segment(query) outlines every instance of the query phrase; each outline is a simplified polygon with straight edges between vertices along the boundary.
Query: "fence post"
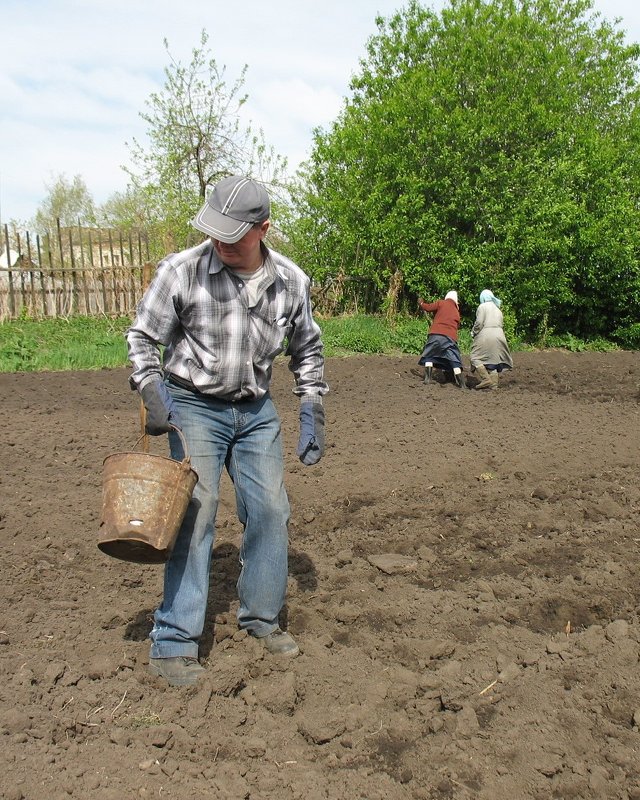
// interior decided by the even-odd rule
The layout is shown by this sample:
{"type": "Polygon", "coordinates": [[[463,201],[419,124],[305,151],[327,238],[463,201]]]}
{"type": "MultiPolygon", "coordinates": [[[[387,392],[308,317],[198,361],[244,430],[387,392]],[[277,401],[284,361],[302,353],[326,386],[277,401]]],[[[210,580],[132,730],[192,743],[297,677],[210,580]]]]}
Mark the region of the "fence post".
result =
{"type": "Polygon", "coordinates": [[[134,254],[132,234],[131,229],[129,229],[128,234],[129,260],[128,264],[129,268],[128,295],[128,311],[132,311],[135,307],[136,303],[136,296],[137,276],[135,276],[133,270],[134,254]]]}
{"type": "Polygon", "coordinates": [[[40,281],[42,308],[42,313],[45,318],[47,315],[47,309],[46,292],[44,278],[43,264],[41,246],[40,235],[36,234],[36,244],[38,260],[38,265],[40,281]]]}
{"type": "Polygon", "coordinates": [[[29,232],[27,230],[26,235],[27,256],[29,265],[30,284],[31,306],[32,312],[35,312],[36,301],[34,280],[33,267],[32,252],[29,232]]]}
{"type": "Polygon", "coordinates": [[[78,220],[77,227],[78,227],[80,251],[81,265],[81,273],[85,306],[85,314],[89,317],[91,313],[90,298],[90,292],[87,283],[87,277],[85,269],[85,261],[83,239],[82,229],[79,217],[78,220]]]}
{"type": "Polygon", "coordinates": [[[111,260],[112,280],[113,291],[114,311],[118,314],[120,314],[120,306],[119,289],[117,279],[117,275],[115,267],[115,259],[111,227],[107,229],[111,260]]]}
{"type": "Polygon", "coordinates": [[[152,273],[155,267],[153,262],[148,261],[143,264],[142,283],[141,289],[143,294],[145,292],[152,279],[152,273]]]}
{"type": "MultiPolygon", "coordinates": [[[[50,271],[49,278],[51,290],[52,306],[53,317],[56,318],[58,315],[58,308],[57,293],[55,273],[53,259],[51,239],[50,235],[47,231],[46,237],[49,271],[50,271]]],[[[49,307],[49,303],[47,303],[47,308],[49,307]]]]}
{"type": "MultiPolygon", "coordinates": [[[[62,301],[60,310],[63,316],[66,304],[67,290],[67,277],[65,272],[64,257],[60,219],[56,219],[58,249],[60,258],[60,272],[62,283],[62,301]]],[[[55,286],[55,277],[54,279],[54,288],[55,286]]],[[[56,304],[56,313],[57,311],[57,302],[56,304]]]]}
{"type": "Polygon", "coordinates": [[[22,244],[20,234],[16,232],[16,243],[18,255],[18,259],[17,263],[19,279],[20,301],[20,314],[24,314],[27,306],[25,280],[25,272],[23,266],[23,259],[22,244]]]}
{"type": "Polygon", "coordinates": [[[5,243],[5,250],[7,263],[8,277],[9,307],[10,312],[12,317],[15,316],[15,301],[13,291],[13,278],[11,268],[11,261],[8,227],[6,223],[4,227],[5,243]]]}
{"type": "Polygon", "coordinates": [[[68,227],[68,235],[70,256],[71,268],[71,302],[70,307],[71,313],[79,311],[77,278],[76,269],[76,264],[72,234],[72,228],[68,227]]]}

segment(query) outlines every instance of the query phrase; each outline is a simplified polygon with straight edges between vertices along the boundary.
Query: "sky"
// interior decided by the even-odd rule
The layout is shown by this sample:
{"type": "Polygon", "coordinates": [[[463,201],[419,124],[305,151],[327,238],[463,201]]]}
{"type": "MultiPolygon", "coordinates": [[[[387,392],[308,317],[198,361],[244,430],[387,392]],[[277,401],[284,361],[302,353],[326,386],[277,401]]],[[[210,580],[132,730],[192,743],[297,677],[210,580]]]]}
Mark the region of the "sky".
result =
{"type": "MultiPolygon", "coordinates": [[[[29,223],[56,178],[80,175],[98,205],[128,185],[122,165],[132,165],[127,141],[145,141],[146,124],[140,116],[151,93],[161,91],[169,62],[164,39],[174,59],[187,66],[204,28],[209,36],[208,45],[219,68],[225,67],[227,86],[232,86],[246,64],[244,91],[250,96],[244,108],[245,123],[263,131],[266,143],[288,160],[291,173],[309,155],[315,127],[327,128],[339,114],[370,37],[376,33],[375,16],[389,17],[405,5],[404,0],[246,0],[237,2],[206,0],[0,0],[0,222],[14,220],[29,223]]],[[[640,4],[635,0],[595,0],[593,9],[610,21],[619,18],[629,41],[640,42],[640,4]]],[[[439,12],[447,0],[424,0],[423,5],[439,12]]]]}

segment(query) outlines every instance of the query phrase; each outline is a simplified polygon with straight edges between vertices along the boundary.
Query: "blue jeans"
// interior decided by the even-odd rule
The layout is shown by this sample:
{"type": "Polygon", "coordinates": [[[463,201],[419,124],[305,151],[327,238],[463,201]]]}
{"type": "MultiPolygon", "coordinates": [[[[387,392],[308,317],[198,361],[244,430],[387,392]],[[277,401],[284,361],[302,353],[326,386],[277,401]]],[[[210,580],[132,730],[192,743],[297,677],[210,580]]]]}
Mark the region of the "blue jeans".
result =
{"type": "MultiPolygon", "coordinates": [[[[239,600],[238,621],[240,626],[259,638],[278,628],[278,616],[285,602],[288,567],[288,524],[290,509],[284,485],[284,470],[280,420],[269,395],[259,400],[235,404],[218,400],[169,384],[169,388],[177,408],[192,464],[199,478],[172,553],[165,567],[163,601],[154,614],[154,625],[151,634],[151,657],[198,656],[198,643],[204,627],[221,474],[225,466],[234,484],[238,517],[245,528],[240,552],[241,570],[237,585],[239,600]]],[[[180,461],[184,456],[181,440],[173,431],[169,436],[172,457],[180,461]]]]}

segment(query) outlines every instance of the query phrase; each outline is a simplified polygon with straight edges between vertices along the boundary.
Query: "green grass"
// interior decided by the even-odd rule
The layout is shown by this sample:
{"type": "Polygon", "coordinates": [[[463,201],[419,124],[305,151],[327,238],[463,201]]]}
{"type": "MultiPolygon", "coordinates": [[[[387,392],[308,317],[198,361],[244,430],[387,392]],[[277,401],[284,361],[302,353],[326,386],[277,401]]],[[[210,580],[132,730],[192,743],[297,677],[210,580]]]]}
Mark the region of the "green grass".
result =
{"type": "Polygon", "coordinates": [[[110,368],[127,364],[127,350],[124,333],[131,320],[125,318],[115,319],[78,317],[69,319],[37,320],[22,320],[0,323],[0,372],[35,371],[56,371],[110,368]]]}
{"type": "MultiPolygon", "coordinates": [[[[78,317],[67,319],[41,320],[24,319],[0,323],[0,372],[85,370],[128,366],[127,351],[124,333],[130,322],[129,318],[110,319],[105,317],[95,318],[78,317]]],[[[347,356],[355,353],[376,354],[389,354],[400,353],[420,355],[428,329],[428,320],[400,316],[390,323],[382,316],[364,315],[346,315],[337,317],[317,319],[322,330],[326,357],[347,356]]],[[[573,351],[592,350],[602,351],[616,349],[615,345],[601,339],[585,342],[570,335],[554,337],[545,343],[547,347],[559,347],[573,351]]],[[[471,339],[468,328],[463,328],[460,334],[460,348],[463,354],[470,353],[471,339]]],[[[534,349],[525,343],[509,338],[512,351],[534,349]]]]}
{"type": "MultiPolygon", "coordinates": [[[[402,353],[419,355],[423,348],[430,323],[426,320],[407,317],[398,317],[390,323],[383,316],[365,315],[345,315],[318,320],[323,332],[323,340],[325,347],[325,354],[330,357],[360,353],[374,353],[385,354],[402,353]]],[[[472,341],[469,330],[463,328],[458,336],[461,353],[468,354],[471,349],[472,341]]],[[[523,342],[511,341],[512,350],[529,349],[523,342]]]]}
{"type": "Polygon", "coordinates": [[[545,344],[547,348],[564,349],[574,352],[583,352],[587,351],[598,352],[607,352],[619,349],[616,345],[602,338],[594,339],[588,342],[577,338],[571,334],[566,334],[562,335],[552,335],[547,337],[545,344]]]}

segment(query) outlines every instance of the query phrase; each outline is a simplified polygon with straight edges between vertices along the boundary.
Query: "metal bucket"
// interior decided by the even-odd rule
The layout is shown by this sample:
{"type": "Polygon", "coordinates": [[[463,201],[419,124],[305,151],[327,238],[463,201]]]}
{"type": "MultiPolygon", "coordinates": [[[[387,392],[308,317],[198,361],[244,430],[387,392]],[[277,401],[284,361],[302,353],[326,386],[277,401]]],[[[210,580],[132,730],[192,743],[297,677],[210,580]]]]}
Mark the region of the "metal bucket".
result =
{"type": "Polygon", "coordinates": [[[137,452],[116,453],[109,456],[103,461],[103,493],[102,518],[99,532],[98,549],[110,556],[122,560],[139,563],[161,563],[168,559],[198,479],[197,473],[191,467],[185,439],[181,431],[175,428],[182,441],[185,457],[182,462],[163,456],[137,452]]]}

